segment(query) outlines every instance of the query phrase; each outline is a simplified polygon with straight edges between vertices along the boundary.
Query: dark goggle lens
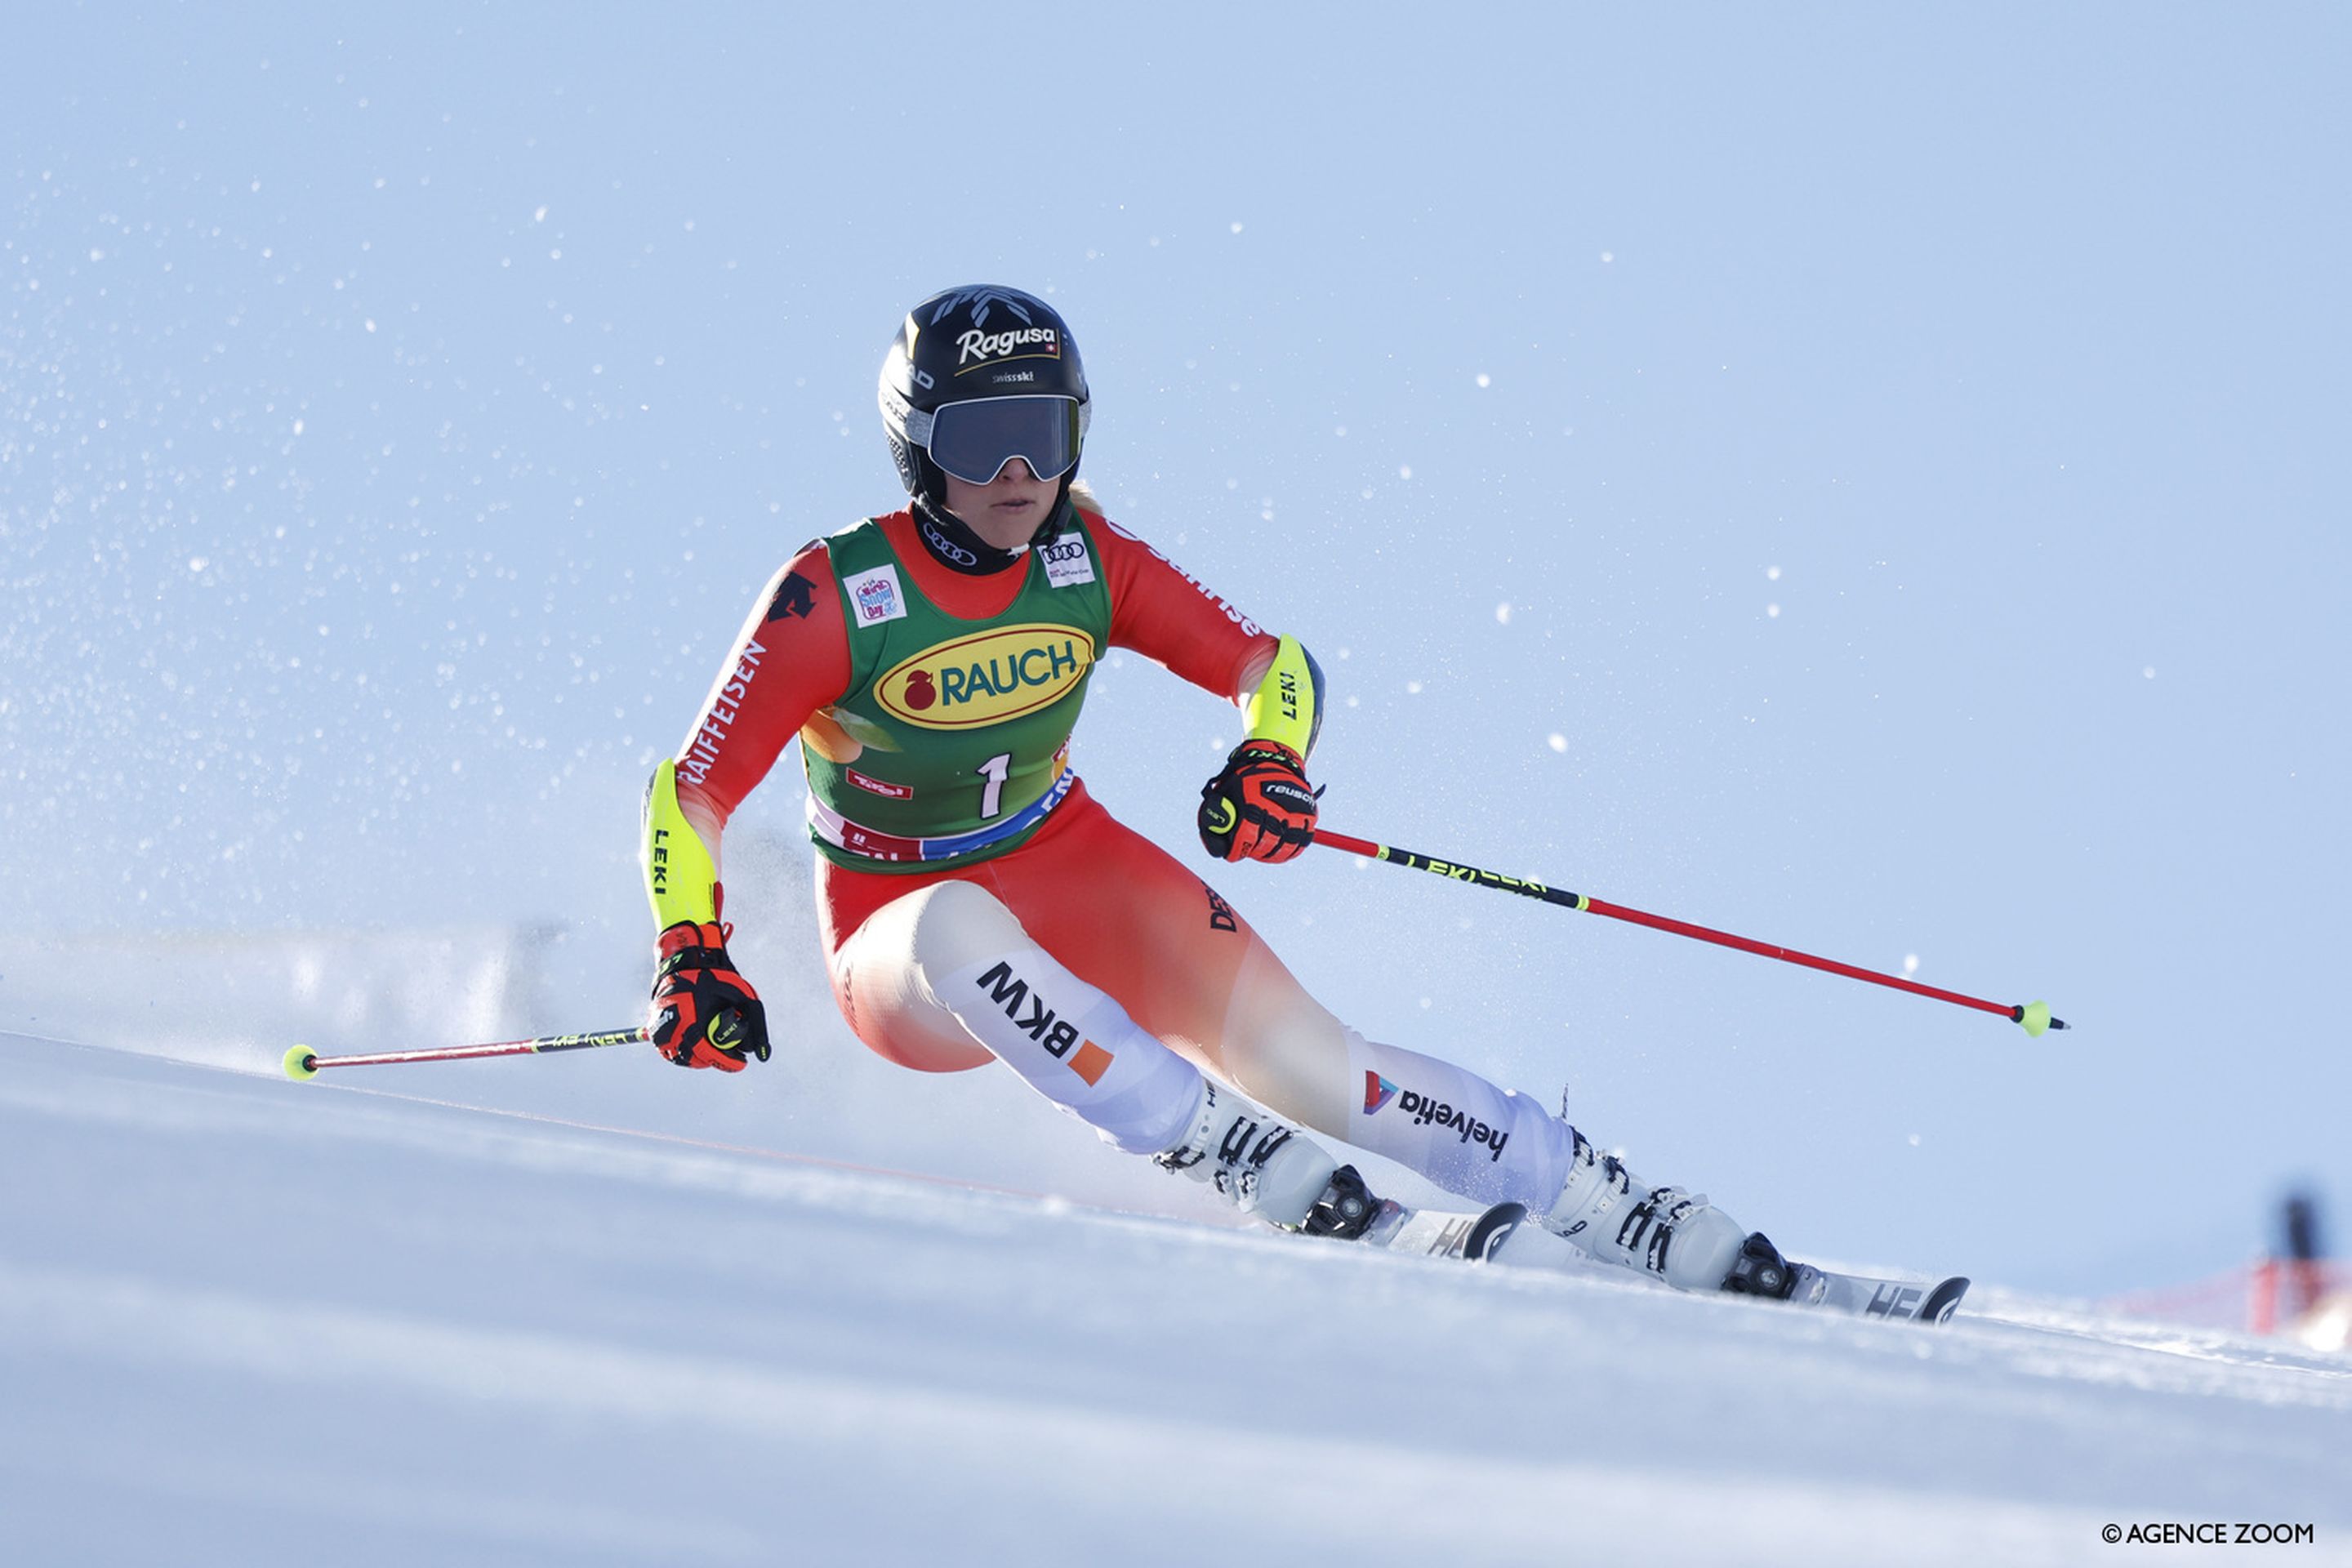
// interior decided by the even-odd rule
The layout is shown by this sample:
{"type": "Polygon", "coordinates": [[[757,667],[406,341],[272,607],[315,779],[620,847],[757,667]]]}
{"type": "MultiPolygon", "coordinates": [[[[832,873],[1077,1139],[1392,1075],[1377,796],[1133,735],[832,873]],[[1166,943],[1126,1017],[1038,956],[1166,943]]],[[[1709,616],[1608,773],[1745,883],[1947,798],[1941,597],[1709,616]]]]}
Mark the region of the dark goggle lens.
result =
{"type": "Polygon", "coordinates": [[[1079,406],[1076,399],[1055,396],[1015,396],[948,404],[933,413],[928,448],[934,462],[948,474],[975,486],[991,483],[1011,459],[1021,458],[1037,479],[1056,479],[1076,466],[1082,440],[1079,406]]]}

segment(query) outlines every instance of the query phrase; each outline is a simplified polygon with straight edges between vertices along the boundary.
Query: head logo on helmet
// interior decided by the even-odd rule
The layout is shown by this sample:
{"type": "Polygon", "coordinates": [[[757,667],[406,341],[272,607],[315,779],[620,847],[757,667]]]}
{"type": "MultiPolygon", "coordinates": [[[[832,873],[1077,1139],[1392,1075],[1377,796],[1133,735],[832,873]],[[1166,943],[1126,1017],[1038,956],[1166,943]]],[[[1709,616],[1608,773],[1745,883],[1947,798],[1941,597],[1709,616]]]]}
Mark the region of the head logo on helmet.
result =
{"type": "MultiPolygon", "coordinates": [[[[1052,306],[1026,291],[997,285],[970,285],[938,292],[908,310],[886,356],[877,392],[887,442],[908,493],[944,509],[945,475],[929,452],[934,415],[951,405],[995,397],[1066,398],[1075,405],[1079,444],[1089,418],[1088,395],[1080,356],[1066,324],[1052,306]]],[[[1063,497],[1077,470],[1074,452],[1070,467],[1061,477],[1063,497]]]]}

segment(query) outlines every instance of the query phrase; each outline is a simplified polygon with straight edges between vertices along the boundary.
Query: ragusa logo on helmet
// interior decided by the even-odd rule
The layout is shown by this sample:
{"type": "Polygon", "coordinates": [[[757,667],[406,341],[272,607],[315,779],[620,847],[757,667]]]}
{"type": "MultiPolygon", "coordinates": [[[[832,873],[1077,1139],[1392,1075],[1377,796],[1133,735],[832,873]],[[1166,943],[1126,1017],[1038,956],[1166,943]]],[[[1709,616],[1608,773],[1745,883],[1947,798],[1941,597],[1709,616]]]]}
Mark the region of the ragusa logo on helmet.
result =
{"type": "Polygon", "coordinates": [[[957,340],[960,352],[959,366],[969,366],[974,360],[986,361],[1006,357],[1026,350],[1050,356],[1059,355],[1058,335],[1054,329],[1046,327],[1031,327],[991,334],[976,328],[963,331],[957,340]]]}
{"type": "Polygon", "coordinates": [[[933,646],[899,663],[874,681],[875,699],[893,718],[928,729],[958,730],[1005,721],[1045,708],[1067,694],[1087,674],[1095,654],[1090,634],[1069,626],[1033,624],[1001,628],[933,646]]]}

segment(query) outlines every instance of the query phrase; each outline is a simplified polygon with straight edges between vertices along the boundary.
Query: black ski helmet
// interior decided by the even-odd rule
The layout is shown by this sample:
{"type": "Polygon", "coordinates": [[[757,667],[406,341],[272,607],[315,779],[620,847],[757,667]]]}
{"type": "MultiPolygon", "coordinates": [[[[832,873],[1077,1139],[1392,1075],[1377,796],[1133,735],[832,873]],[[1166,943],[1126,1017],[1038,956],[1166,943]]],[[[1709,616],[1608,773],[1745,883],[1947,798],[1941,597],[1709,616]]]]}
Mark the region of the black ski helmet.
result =
{"type": "Polygon", "coordinates": [[[971,483],[987,483],[1011,457],[1022,456],[1039,478],[1060,478],[1059,500],[1069,493],[1088,420],[1088,394],[1077,347],[1065,321],[1051,306],[1024,290],[997,285],[970,285],[938,292],[908,310],[886,356],[877,392],[887,441],[907,490],[945,509],[945,474],[934,448],[971,483]],[[934,417],[950,406],[960,411],[941,426],[934,417]]]}

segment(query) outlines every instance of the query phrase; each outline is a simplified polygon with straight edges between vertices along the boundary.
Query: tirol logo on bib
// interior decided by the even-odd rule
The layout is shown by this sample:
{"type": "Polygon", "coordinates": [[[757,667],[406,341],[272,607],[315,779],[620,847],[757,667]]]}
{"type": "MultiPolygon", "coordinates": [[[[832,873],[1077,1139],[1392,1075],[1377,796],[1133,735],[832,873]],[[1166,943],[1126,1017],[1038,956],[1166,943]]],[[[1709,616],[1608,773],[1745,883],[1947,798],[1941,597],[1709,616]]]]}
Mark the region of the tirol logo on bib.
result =
{"type": "Polygon", "coordinates": [[[1003,627],[933,646],[895,666],[874,681],[875,699],[887,712],[906,722],[929,729],[957,730],[1004,721],[1044,709],[1067,693],[1087,672],[1095,654],[1090,635],[1076,627],[1047,624],[1003,627]]]}

